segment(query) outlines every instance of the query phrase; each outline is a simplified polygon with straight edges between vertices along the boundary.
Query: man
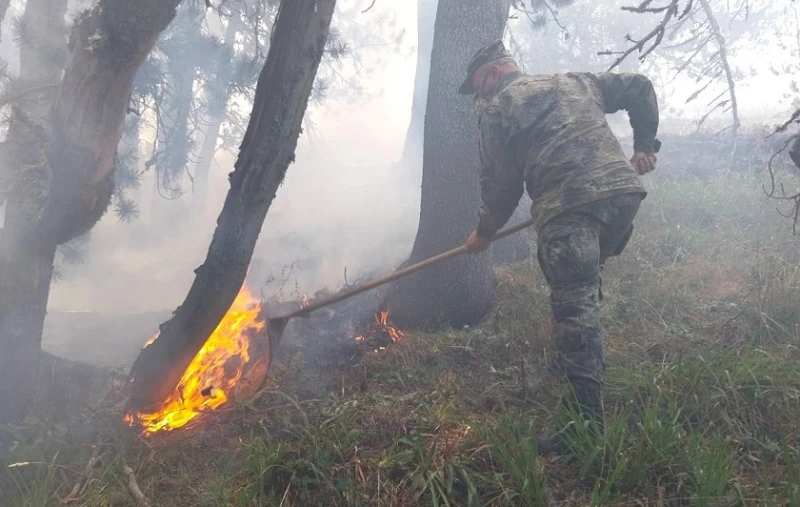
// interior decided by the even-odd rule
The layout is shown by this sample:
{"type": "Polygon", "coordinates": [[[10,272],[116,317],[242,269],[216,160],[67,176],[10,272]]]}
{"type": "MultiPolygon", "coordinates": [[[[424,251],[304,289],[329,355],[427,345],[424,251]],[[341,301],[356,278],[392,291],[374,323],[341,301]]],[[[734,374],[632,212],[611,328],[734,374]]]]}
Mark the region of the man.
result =
{"type": "MultiPolygon", "coordinates": [[[[479,149],[481,160],[481,203],[478,226],[465,243],[469,253],[486,251],[493,236],[514,213],[525,186],[533,202],[531,212],[538,237],[538,262],[550,288],[556,353],[554,369],[568,381],[574,393],[575,408],[591,426],[603,431],[602,374],[605,367],[603,357],[603,331],[599,318],[599,301],[602,297],[600,273],[607,258],[621,254],[632,234],[634,218],[646,194],[639,177],[655,169],[660,142],[655,139],[659,119],[656,95],[649,79],[639,74],[577,73],[524,76],[500,40],[475,53],[459,94],[475,94],[479,125],[479,149]],[[621,109],[627,110],[633,130],[635,154],[629,162],[604,117],[621,109]]],[[[565,441],[559,434],[539,438],[540,453],[566,451],[565,441]]]]}

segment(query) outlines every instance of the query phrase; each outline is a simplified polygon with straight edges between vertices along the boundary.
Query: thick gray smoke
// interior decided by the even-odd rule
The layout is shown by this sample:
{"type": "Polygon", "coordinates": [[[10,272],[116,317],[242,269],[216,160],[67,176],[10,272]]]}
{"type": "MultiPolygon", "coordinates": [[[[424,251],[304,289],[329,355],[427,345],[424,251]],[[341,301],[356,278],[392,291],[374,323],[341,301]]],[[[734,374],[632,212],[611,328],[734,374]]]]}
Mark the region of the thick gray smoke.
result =
{"type": "MultiPolygon", "coordinates": [[[[396,28],[406,34],[400,49],[351,47],[360,58],[380,62],[375,71],[359,76],[364,92],[355,100],[343,103],[334,98],[310,109],[311,122],[299,142],[296,162],[291,166],[267,218],[246,283],[263,298],[294,299],[321,289],[336,289],[359,278],[386,273],[407,257],[411,248],[419,215],[420,168],[400,165],[411,115],[417,53],[402,49],[417,44],[417,1],[382,5],[395,16],[396,28]]],[[[218,151],[212,165],[207,203],[202,214],[193,209],[190,184],[184,197],[170,201],[159,197],[152,172],[146,173],[135,197],[140,201],[141,219],[132,223],[122,223],[110,212],[93,231],[84,265],[66,267],[65,278],[52,287],[44,346],[58,349],[58,335],[63,333],[66,312],[89,312],[106,315],[144,315],[125,327],[143,343],[167,313],[180,304],[194,277],[193,270],[204,258],[228,186],[227,175],[232,169],[236,154],[218,151]]],[[[541,30],[533,30],[527,17],[519,15],[510,21],[506,36],[507,43],[521,58],[525,72],[604,71],[613,58],[597,56],[597,50],[624,48],[624,33],[638,30],[642,17],[578,2],[559,13],[563,29],[551,21],[541,30]],[[593,30],[598,16],[610,18],[616,31],[593,30]]],[[[787,108],[780,97],[787,84],[765,70],[771,64],[747,48],[738,48],[735,60],[738,70],[759,69],[757,78],[742,79],[738,88],[741,114],[747,122],[764,123],[764,114],[782,114],[787,108]]],[[[665,127],[675,118],[689,127],[698,114],[695,104],[685,105],[695,86],[691,77],[676,77],[663,60],[643,65],[627,64],[621,70],[645,72],[658,87],[665,127]]],[[[625,137],[631,132],[624,111],[611,118],[614,129],[625,137]]],[[[725,122],[726,113],[720,109],[710,119],[725,122]]],[[[418,21],[431,28],[432,19],[418,21]]],[[[250,109],[248,104],[240,104],[242,112],[250,109]]],[[[13,44],[4,39],[4,50],[13,44]]],[[[145,139],[142,152],[149,150],[145,139]]]]}

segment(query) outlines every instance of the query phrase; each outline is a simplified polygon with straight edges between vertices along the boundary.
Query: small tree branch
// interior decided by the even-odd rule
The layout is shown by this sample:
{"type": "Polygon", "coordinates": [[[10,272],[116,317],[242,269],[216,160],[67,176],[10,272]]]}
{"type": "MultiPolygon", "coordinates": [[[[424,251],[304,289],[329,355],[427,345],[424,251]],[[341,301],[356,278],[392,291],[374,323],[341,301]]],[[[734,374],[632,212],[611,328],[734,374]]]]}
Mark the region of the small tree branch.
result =
{"type": "MultiPolygon", "coordinates": [[[[680,0],[672,0],[666,5],[655,7],[650,6],[654,0],[645,0],[637,6],[630,6],[622,7],[622,10],[641,14],[644,13],[664,13],[662,18],[658,25],[640,40],[633,39],[630,35],[626,35],[625,39],[633,44],[618,57],[609,68],[609,72],[617,67],[630,55],[636,51],[641,53],[638,57],[639,60],[643,60],[660,45],[664,38],[669,23],[674,19],[682,20],[689,15],[694,4],[694,0],[688,0],[686,6],[683,11],[679,11],[680,0]],[[650,43],[650,47],[644,48],[648,43],[650,43]]],[[[610,53],[602,51],[599,55],[610,53]]]]}
{"type": "Polygon", "coordinates": [[[788,126],[797,121],[800,116],[800,109],[796,109],[792,114],[790,118],[784,123],[778,127],[776,129],[775,133],[780,133],[785,131],[788,127],[788,126]]]}
{"type": "Polygon", "coordinates": [[[776,185],[773,165],[775,158],[783,152],[792,143],[794,143],[790,152],[790,156],[795,164],[800,168],[800,134],[796,134],[788,139],[782,148],[772,155],[768,164],[768,168],[770,179],[770,189],[768,190],[762,185],[763,190],[769,198],[775,199],[781,201],[792,201],[792,211],[786,215],[779,210],[776,211],[786,218],[793,217],[793,234],[796,234],[798,219],[800,219],[800,192],[794,194],[788,195],[782,183],[780,186],[780,195],[778,195],[776,185]]]}

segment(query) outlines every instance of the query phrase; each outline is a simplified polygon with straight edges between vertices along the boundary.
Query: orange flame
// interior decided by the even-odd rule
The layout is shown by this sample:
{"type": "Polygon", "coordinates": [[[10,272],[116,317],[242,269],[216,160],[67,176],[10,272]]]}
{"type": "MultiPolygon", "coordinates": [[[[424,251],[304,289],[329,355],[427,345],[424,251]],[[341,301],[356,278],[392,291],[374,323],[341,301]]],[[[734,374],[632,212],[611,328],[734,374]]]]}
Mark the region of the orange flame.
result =
{"type": "MultiPolygon", "coordinates": [[[[261,303],[252,295],[244,284],[239,293],[220,323],[184,373],[178,386],[171,396],[161,404],[157,411],[150,413],[125,414],[124,420],[131,425],[137,424],[142,426],[145,435],[163,431],[170,431],[184,426],[204,411],[216,409],[228,401],[228,396],[241,377],[245,366],[250,359],[249,349],[251,333],[262,331],[267,323],[259,317],[261,303]]],[[[148,343],[155,341],[157,334],[148,343]]]]}
{"type": "Polygon", "coordinates": [[[389,321],[390,311],[388,310],[382,310],[375,313],[375,322],[369,326],[365,335],[360,335],[355,337],[354,340],[359,343],[370,341],[381,335],[387,336],[391,339],[392,343],[397,343],[404,337],[403,333],[398,329],[389,321]]]}
{"type": "Polygon", "coordinates": [[[300,308],[303,309],[309,306],[310,304],[310,300],[307,293],[302,296],[300,308]]]}
{"type": "Polygon", "coordinates": [[[388,310],[379,312],[376,316],[377,323],[386,330],[393,343],[397,343],[403,337],[403,333],[388,322],[390,312],[388,310]]]}

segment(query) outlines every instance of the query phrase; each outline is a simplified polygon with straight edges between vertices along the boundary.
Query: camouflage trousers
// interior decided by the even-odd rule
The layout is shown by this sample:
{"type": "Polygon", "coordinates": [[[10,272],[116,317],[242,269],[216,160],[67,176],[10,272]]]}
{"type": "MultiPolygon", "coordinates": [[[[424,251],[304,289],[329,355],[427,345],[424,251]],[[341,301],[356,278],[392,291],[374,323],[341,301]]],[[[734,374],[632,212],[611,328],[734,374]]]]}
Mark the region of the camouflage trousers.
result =
{"type": "Polygon", "coordinates": [[[604,332],[600,322],[601,272],[607,258],[621,254],[633,233],[633,222],[645,193],[631,193],[611,197],[567,211],[546,223],[538,233],[538,258],[541,269],[550,288],[553,319],[553,338],[556,350],[554,365],[556,372],[567,379],[577,389],[595,391],[597,398],[602,387],[602,374],[605,368],[603,353],[604,332]]]}

